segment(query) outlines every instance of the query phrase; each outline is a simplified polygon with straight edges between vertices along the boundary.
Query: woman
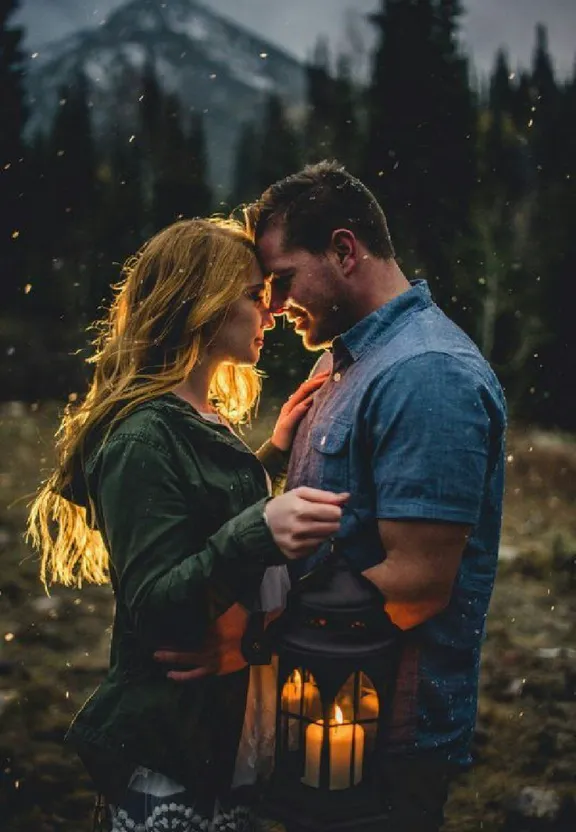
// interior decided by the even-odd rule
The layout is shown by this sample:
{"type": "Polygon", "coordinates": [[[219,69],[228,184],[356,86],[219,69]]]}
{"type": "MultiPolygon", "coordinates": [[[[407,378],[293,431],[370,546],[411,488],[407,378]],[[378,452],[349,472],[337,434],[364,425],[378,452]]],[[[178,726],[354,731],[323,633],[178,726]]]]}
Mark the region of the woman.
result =
{"type": "MultiPolygon", "coordinates": [[[[264,331],[274,326],[268,307],[269,287],[258,267],[252,243],[239,223],[216,219],[181,221],[156,234],[126,266],[109,315],[100,325],[93,380],[85,400],[65,413],[59,433],[58,466],[34,502],[28,524],[32,540],[41,549],[42,581],[112,583],[116,601],[109,674],[75,719],[68,734],[99,789],[112,806],[113,830],[251,830],[253,820],[232,787],[237,748],[242,730],[249,670],[239,647],[249,608],[257,602],[262,581],[289,560],[307,555],[338,529],[344,496],[303,488],[270,500],[264,467],[230,427],[246,419],[260,391],[255,367],[263,342],[264,331]],[[215,654],[220,658],[214,673],[183,686],[167,677],[166,668],[154,661],[153,651],[166,646],[215,654]]],[[[289,446],[294,428],[310,403],[315,384],[307,382],[284,408],[271,440],[260,454],[272,477],[289,446]]]]}

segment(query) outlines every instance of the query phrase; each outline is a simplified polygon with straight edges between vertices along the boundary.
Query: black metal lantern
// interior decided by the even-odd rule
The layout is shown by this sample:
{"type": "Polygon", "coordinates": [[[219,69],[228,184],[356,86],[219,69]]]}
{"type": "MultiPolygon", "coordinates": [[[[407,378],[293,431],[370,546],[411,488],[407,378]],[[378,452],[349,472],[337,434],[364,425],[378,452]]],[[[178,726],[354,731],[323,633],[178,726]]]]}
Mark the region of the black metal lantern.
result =
{"type": "Polygon", "coordinates": [[[266,806],[269,815],[282,821],[290,832],[320,832],[324,830],[381,830],[386,811],[379,801],[378,750],[385,741],[397,668],[399,648],[398,632],[384,612],[382,597],[368,580],[352,573],[343,559],[337,559],[291,593],[277,648],[279,659],[277,703],[275,772],[266,806]]]}

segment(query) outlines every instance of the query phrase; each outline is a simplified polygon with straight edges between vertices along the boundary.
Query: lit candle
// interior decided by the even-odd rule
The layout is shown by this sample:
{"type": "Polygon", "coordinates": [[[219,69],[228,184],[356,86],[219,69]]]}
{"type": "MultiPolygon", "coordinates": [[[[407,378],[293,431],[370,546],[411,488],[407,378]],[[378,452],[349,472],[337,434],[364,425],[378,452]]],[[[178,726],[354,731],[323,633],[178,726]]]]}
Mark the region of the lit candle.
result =
{"type": "Polygon", "coordinates": [[[286,712],[297,715],[298,719],[289,717],[288,738],[288,750],[297,750],[300,745],[301,706],[303,714],[309,717],[313,717],[313,710],[319,710],[319,702],[316,686],[310,681],[304,682],[300,671],[295,669],[285,684],[282,693],[282,709],[286,712]]]}
{"type": "Polygon", "coordinates": [[[295,669],[284,686],[282,694],[283,703],[282,704],[283,709],[293,713],[300,714],[300,704],[302,692],[302,677],[299,671],[295,669]]]}
{"type": "Polygon", "coordinates": [[[302,675],[298,669],[295,669],[284,686],[282,694],[282,709],[300,716],[301,712],[301,701],[303,698],[302,708],[305,715],[309,717],[314,716],[313,711],[319,712],[320,706],[320,702],[315,684],[311,680],[303,681],[302,675]]]}
{"type": "MultiPolygon", "coordinates": [[[[335,712],[335,720],[331,721],[328,727],[328,735],[330,770],[329,790],[336,790],[347,789],[351,784],[350,779],[352,748],[354,747],[354,764],[353,785],[359,783],[362,776],[362,765],[364,746],[364,732],[361,725],[343,724],[342,710],[336,705],[335,712]]],[[[304,783],[315,788],[320,787],[320,774],[324,721],[320,720],[309,725],[306,731],[306,750],[304,783]]]]}

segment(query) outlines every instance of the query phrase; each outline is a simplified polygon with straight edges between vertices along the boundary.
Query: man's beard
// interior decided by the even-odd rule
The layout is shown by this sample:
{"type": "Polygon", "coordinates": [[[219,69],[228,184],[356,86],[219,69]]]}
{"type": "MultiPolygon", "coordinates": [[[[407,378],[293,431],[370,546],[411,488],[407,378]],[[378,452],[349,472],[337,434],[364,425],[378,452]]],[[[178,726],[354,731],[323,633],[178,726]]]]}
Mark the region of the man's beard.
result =
{"type": "Polygon", "coordinates": [[[318,351],[328,348],[338,333],[334,332],[332,328],[328,329],[324,321],[319,324],[307,316],[305,320],[307,326],[295,329],[296,333],[301,337],[304,347],[310,351],[318,351]]]}
{"type": "Polygon", "coordinates": [[[343,307],[333,301],[331,305],[327,298],[324,303],[317,303],[314,309],[308,311],[301,306],[289,304],[286,313],[287,319],[295,331],[301,338],[306,349],[312,351],[317,351],[329,347],[336,336],[340,334],[348,327],[343,319],[343,307]]]}

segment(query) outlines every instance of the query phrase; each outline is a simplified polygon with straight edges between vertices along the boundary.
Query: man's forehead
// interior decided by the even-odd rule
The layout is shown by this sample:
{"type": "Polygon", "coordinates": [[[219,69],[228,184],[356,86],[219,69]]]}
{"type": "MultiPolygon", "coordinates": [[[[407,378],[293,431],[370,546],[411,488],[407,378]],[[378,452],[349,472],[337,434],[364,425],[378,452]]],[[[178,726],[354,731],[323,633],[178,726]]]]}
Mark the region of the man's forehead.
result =
{"type": "Polygon", "coordinates": [[[291,252],[284,250],[284,231],[283,227],[277,224],[270,224],[262,234],[257,243],[258,256],[265,273],[269,273],[277,270],[282,267],[282,263],[291,260],[291,252]]]}

